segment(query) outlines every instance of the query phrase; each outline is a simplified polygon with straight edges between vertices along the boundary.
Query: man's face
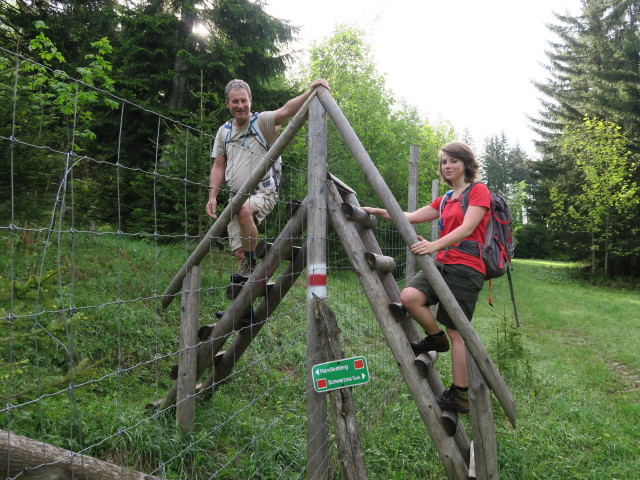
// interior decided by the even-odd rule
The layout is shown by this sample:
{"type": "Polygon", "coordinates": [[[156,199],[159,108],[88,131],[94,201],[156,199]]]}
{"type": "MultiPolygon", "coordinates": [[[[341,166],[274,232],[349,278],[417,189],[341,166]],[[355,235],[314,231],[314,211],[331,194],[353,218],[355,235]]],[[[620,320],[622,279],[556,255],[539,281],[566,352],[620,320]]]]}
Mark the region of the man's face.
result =
{"type": "Polygon", "coordinates": [[[245,89],[230,89],[226,104],[231,114],[235,120],[237,126],[241,126],[249,122],[251,115],[251,102],[248,93],[245,89]]]}

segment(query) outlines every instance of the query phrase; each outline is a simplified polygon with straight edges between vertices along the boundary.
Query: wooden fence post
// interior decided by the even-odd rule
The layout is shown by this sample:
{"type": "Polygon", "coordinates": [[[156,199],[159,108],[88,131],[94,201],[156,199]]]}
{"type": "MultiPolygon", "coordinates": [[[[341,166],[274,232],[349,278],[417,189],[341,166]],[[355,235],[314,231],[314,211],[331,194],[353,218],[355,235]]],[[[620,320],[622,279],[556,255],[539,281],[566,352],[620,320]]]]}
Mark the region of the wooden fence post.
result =
{"type": "Polygon", "coordinates": [[[327,199],[326,194],[327,172],[327,138],[326,113],[318,100],[314,99],[309,106],[309,143],[308,196],[309,200],[307,238],[307,359],[307,454],[307,479],[312,480],[328,479],[328,443],[326,394],[315,392],[313,385],[312,367],[320,362],[320,346],[317,334],[318,331],[313,302],[313,294],[322,299],[326,298],[326,263],[327,223],[327,199]]]}
{"type": "Polygon", "coordinates": [[[199,266],[193,266],[183,280],[183,292],[181,308],[181,314],[177,387],[176,419],[181,430],[185,433],[191,429],[195,416],[195,398],[197,367],[197,351],[200,297],[201,272],[199,266]]]}

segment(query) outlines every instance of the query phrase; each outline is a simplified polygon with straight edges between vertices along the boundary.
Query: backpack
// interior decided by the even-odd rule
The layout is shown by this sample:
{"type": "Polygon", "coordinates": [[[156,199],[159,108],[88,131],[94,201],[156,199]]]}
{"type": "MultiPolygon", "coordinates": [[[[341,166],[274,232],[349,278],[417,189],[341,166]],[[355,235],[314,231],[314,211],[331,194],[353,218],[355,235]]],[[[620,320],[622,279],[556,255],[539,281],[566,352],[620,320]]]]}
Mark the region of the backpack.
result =
{"type": "MultiPolygon", "coordinates": [[[[519,321],[516,308],[510,270],[510,263],[514,255],[515,247],[515,241],[512,228],[513,216],[505,199],[497,193],[491,193],[490,215],[485,234],[484,245],[480,253],[486,269],[485,278],[490,281],[507,273],[516,322],[519,327],[519,321]]],[[[468,206],[468,198],[470,190],[478,182],[472,182],[461,194],[459,198],[461,209],[465,214],[468,206]]],[[[445,195],[440,204],[440,229],[442,229],[441,217],[444,206],[453,194],[453,190],[449,190],[445,195]]],[[[489,297],[489,304],[493,306],[490,292],[489,297]]]]}
{"type": "MultiPolygon", "coordinates": [[[[260,113],[257,112],[252,115],[246,135],[250,135],[254,136],[257,142],[267,151],[270,149],[270,145],[266,141],[260,131],[256,122],[260,113]]],[[[278,157],[270,169],[270,178],[272,178],[275,184],[275,188],[278,189],[282,181],[282,157],[278,157]]],[[[226,156],[227,148],[232,130],[232,118],[223,125],[226,130],[224,144],[225,157],[226,156]]],[[[270,179],[267,179],[260,183],[265,182],[270,179]]]]}

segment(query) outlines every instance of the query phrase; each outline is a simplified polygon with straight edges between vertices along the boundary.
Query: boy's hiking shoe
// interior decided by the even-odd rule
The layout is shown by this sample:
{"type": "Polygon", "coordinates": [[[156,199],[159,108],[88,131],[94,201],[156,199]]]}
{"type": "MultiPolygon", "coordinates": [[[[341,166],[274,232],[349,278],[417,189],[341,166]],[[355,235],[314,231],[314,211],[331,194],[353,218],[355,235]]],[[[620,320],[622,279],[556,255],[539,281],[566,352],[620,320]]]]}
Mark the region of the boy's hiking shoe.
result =
{"type": "Polygon", "coordinates": [[[469,413],[469,408],[468,391],[461,392],[452,384],[448,389],[445,390],[441,396],[437,398],[437,402],[442,410],[452,410],[461,413],[469,413]]]}
{"type": "Polygon", "coordinates": [[[248,278],[249,278],[247,274],[237,273],[233,273],[230,278],[230,282],[233,284],[243,284],[247,282],[248,278]]]}
{"type": "Polygon", "coordinates": [[[421,340],[417,341],[411,341],[410,344],[413,351],[416,356],[422,353],[425,353],[429,351],[444,352],[449,351],[450,347],[449,341],[447,335],[443,333],[442,335],[428,335],[421,340]]]}

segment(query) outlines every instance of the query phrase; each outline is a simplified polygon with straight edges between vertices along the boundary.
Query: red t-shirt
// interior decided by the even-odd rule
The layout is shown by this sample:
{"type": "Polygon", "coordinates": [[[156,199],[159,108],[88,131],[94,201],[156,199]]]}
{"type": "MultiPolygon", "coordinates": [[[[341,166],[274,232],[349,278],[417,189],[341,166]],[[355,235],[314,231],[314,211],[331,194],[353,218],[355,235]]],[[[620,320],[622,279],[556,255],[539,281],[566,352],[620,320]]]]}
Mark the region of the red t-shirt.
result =
{"type": "MultiPolygon", "coordinates": [[[[481,183],[476,183],[470,190],[468,194],[468,206],[478,206],[485,207],[486,211],[484,217],[472,233],[463,240],[471,240],[477,242],[483,247],[484,242],[486,227],[489,220],[491,196],[487,187],[481,183]]],[[[468,266],[478,271],[484,275],[486,272],[484,263],[482,258],[462,252],[457,249],[450,249],[446,250],[440,250],[437,254],[435,261],[446,264],[460,264],[468,266]]],[[[462,224],[464,218],[464,214],[460,205],[459,198],[452,201],[450,197],[444,207],[441,220],[442,229],[440,232],[440,238],[454,230],[462,224]]],[[[441,196],[429,205],[437,211],[439,211],[441,202],[446,196],[441,196]]]]}

